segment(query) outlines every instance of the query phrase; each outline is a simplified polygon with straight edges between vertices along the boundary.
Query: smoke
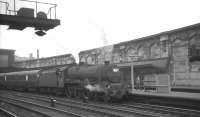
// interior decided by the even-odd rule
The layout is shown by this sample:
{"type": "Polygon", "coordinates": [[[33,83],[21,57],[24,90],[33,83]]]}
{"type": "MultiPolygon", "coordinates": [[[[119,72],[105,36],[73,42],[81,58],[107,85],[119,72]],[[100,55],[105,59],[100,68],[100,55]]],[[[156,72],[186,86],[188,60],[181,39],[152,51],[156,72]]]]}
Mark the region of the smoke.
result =
{"type": "Polygon", "coordinates": [[[100,39],[103,43],[103,46],[107,46],[108,44],[108,40],[107,40],[105,31],[103,27],[96,23],[92,20],[88,20],[88,23],[92,25],[96,30],[97,28],[97,32],[98,31],[100,35],[100,39]]]}
{"type": "Polygon", "coordinates": [[[103,44],[103,46],[107,46],[108,45],[108,41],[106,37],[106,34],[103,28],[102,27],[100,31],[101,35],[100,39],[102,40],[103,44]]]}
{"type": "Polygon", "coordinates": [[[103,61],[110,61],[111,62],[112,61],[112,57],[113,45],[108,45],[110,46],[105,46],[101,48],[101,55],[100,53],[101,57],[102,55],[103,61]]]}
{"type": "Polygon", "coordinates": [[[104,90],[99,86],[101,85],[97,84],[94,85],[89,84],[85,86],[85,88],[92,92],[102,92],[104,90]]]}
{"type": "Polygon", "coordinates": [[[108,41],[106,32],[104,27],[99,25],[92,20],[88,20],[88,23],[92,25],[99,33],[99,39],[101,40],[102,44],[103,47],[99,48],[98,51],[99,52],[95,52],[98,54],[98,61],[97,59],[98,64],[104,64],[104,61],[111,61],[112,59],[112,55],[113,45],[107,45],[109,44],[108,41]]]}

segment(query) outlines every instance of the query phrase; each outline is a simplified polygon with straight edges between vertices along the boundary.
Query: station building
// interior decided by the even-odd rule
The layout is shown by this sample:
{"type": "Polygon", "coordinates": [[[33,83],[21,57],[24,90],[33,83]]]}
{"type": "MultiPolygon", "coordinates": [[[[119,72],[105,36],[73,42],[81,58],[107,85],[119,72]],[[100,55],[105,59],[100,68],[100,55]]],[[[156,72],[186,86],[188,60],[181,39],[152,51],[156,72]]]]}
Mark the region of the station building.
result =
{"type": "Polygon", "coordinates": [[[160,33],[153,35],[132,40],[115,44],[109,46],[93,49],[79,52],[79,61],[84,62],[88,64],[102,64],[106,61],[116,64],[120,67],[125,71],[125,77],[130,80],[130,84],[133,89],[140,89],[144,90],[144,88],[151,89],[156,89],[161,92],[168,91],[172,88],[188,90],[191,89],[200,89],[200,24],[195,24],[193,25],[173,30],[160,33]]]}
{"type": "Polygon", "coordinates": [[[74,56],[71,54],[63,54],[65,55],[60,55],[56,56],[48,57],[36,59],[27,60],[23,61],[16,61],[14,64],[15,67],[22,68],[33,68],[48,67],[58,66],[61,65],[72,64],[76,63],[74,56]]]}
{"type": "Polygon", "coordinates": [[[4,68],[11,67],[14,63],[14,58],[15,50],[5,49],[0,49],[0,68],[4,68]]]}
{"type": "Polygon", "coordinates": [[[7,49],[2,49],[1,47],[0,52],[0,73],[11,72],[11,71],[20,70],[13,67],[15,59],[14,55],[15,57],[15,50],[7,49]]]}

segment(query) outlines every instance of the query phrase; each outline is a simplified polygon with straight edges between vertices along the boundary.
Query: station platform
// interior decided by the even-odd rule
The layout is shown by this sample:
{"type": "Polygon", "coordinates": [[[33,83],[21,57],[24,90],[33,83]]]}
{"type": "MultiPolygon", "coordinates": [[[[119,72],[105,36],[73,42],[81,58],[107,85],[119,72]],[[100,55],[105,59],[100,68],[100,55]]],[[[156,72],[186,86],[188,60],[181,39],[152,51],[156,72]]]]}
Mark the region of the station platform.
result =
{"type": "Polygon", "coordinates": [[[166,93],[162,93],[154,92],[139,90],[130,90],[132,91],[128,91],[133,95],[135,95],[149,97],[147,96],[151,97],[166,98],[186,99],[191,100],[200,101],[200,93],[196,93],[182,92],[177,92],[173,91],[166,93]]]}
{"type": "Polygon", "coordinates": [[[197,93],[200,93],[200,86],[175,86],[171,87],[172,92],[173,91],[182,92],[197,93]]]}

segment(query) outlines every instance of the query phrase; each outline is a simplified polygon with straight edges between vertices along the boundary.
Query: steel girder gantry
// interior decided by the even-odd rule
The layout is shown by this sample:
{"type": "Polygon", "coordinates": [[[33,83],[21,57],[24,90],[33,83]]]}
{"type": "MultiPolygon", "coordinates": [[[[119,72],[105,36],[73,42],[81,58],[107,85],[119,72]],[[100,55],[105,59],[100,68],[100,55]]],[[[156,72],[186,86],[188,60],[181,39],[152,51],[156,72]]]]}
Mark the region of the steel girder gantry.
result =
{"type": "Polygon", "coordinates": [[[56,18],[56,9],[57,5],[48,3],[34,1],[24,0],[17,0],[20,2],[27,2],[31,3],[36,6],[35,7],[34,9],[32,8],[30,8],[22,7],[17,10],[15,0],[14,0],[13,9],[13,10],[10,9],[11,5],[7,2],[0,1],[0,3],[4,5],[5,6],[3,10],[5,11],[0,13],[0,25],[8,25],[9,27],[8,29],[24,30],[27,27],[31,27],[35,28],[36,32],[35,33],[40,36],[42,36],[46,34],[44,31],[48,31],[48,30],[52,29],[57,26],[60,25],[60,20],[56,18]],[[42,11],[38,11],[38,5],[41,4],[48,6],[48,11],[46,12],[42,11]]]}

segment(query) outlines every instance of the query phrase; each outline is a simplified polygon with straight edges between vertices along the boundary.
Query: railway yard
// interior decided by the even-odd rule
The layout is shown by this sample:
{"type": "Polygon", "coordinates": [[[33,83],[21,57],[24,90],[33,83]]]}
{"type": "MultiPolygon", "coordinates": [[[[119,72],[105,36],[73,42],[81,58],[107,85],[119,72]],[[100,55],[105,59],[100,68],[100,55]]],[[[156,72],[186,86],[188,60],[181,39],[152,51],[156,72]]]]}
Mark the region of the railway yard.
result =
{"type": "Polygon", "coordinates": [[[1,114],[4,117],[28,117],[26,116],[33,117],[69,117],[124,117],[199,117],[200,113],[200,111],[198,110],[186,109],[174,107],[165,106],[161,106],[153,104],[140,103],[136,102],[132,102],[126,103],[128,102],[120,103],[106,103],[93,101],[89,101],[83,102],[82,100],[78,99],[72,99],[59,96],[45,95],[24,92],[8,91],[3,90],[1,91],[0,92],[1,96],[0,97],[0,106],[2,111],[1,114]],[[52,102],[52,99],[56,100],[54,101],[56,102],[52,102]]]}
{"type": "MultiPolygon", "coordinates": [[[[77,61],[72,50],[68,53],[63,52],[62,55],[58,55],[57,49],[52,47],[55,51],[53,53],[50,48],[46,48],[49,44],[44,44],[47,51],[42,53],[52,52],[50,57],[40,57],[39,52],[40,48],[39,44],[43,41],[31,45],[38,45],[36,59],[31,52],[29,57],[21,57],[15,54],[16,49],[5,49],[0,47],[0,117],[200,117],[200,23],[195,24],[131,40],[115,43],[111,45],[107,45],[106,34],[102,28],[100,36],[102,42],[103,39],[104,45],[100,47],[96,46],[87,50],[82,49],[79,45],[73,45],[73,47],[80,48],[77,61]]],[[[8,29],[23,30],[28,27],[35,28],[35,34],[39,36],[44,36],[48,30],[53,29],[60,24],[60,19],[57,18],[57,4],[45,3],[40,1],[18,0],[18,3],[0,0],[0,4],[5,7],[0,15],[0,25],[8,25],[8,29]],[[15,6],[21,2],[33,3],[34,8],[27,6],[15,6]],[[47,11],[39,11],[39,5],[45,5],[47,11]],[[10,9],[13,5],[13,10],[10,9]]],[[[62,49],[68,48],[68,41],[76,38],[69,38],[65,34],[63,37],[67,42],[61,42],[66,45],[62,49]]],[[[28,44],[24,44],[24,49],[29,48],[28,44]]],[[[87,44],[91,44],[85,40],[81,37],[87,44]]],[[[93,21],[88,20],[89,25],[93,21]]],[[[85,43],[80,46],[87,46],[85,43]]],[[[66,32],[64,30],[56,32],[66,32]]],[[[57,37],[52,35],[52,38],[57,37]]]]}

